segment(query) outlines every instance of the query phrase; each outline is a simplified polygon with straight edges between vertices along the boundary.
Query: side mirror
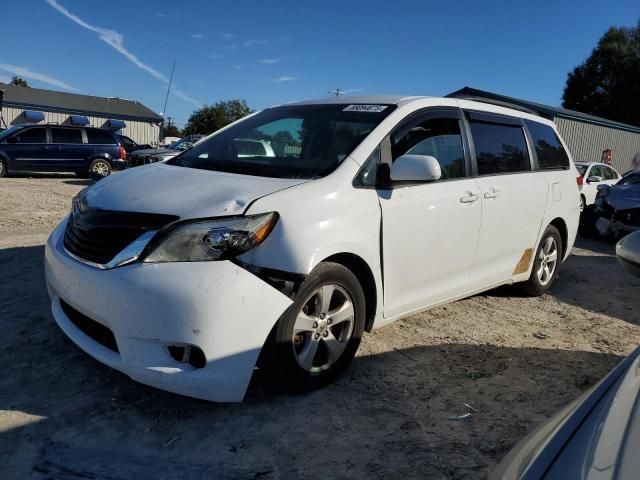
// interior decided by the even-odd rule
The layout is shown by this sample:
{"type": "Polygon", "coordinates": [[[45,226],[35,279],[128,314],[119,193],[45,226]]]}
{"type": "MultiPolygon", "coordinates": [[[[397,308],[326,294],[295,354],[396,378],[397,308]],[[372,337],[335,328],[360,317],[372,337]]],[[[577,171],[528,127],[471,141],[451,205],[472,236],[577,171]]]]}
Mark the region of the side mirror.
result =
{"type": "Polygon", "coordinates": [[[618,243],[616,247],[616,254],[617,258],[624,270],[639,278],[640,276],[640,232],[635,232],[626,236],[621,240],[618,243]]]}
{"type": "Polygon", "coordinates": [[[437,180],[441,178],[441,168],[436,158],[432,156],[408,154],[397,158],[391,167],[390,176],[392,181],[407,182],[427,182],[437,180]]]}
{"type": "Polygon", "coordinates": [[[598,183],[603,181],[603,178],[599,176],[590,176],[587,178],[587,182],[590,183],[598,183]]]}

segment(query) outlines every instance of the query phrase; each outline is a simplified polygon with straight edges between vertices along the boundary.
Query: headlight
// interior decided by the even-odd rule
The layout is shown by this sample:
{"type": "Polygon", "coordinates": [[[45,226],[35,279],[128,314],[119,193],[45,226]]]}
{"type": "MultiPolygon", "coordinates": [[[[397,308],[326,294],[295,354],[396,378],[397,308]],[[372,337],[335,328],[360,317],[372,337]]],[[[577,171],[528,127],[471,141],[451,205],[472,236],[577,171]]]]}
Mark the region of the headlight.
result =
{"type": "Polygon", "coordinates": [[[258,245],[268,236],[276,222],[278,217],[276,212],[250,216],[230,217],[217,219],[196,221],[181,225],[167,233],[142,261],[147,262],[181,262],[210,261],[227,259],[242,254],[258,245]]]}

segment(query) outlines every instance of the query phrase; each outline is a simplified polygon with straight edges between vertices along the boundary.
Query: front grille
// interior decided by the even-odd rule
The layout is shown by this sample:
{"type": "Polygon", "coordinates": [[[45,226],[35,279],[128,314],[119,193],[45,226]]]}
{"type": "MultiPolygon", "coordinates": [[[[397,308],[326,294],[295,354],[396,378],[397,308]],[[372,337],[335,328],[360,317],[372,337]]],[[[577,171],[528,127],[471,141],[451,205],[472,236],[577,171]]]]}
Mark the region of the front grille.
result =
{"type": "Polygon", "coordinates": [[[93,320],[76,310],[64,301],[60,299],[60,304],[63,311],[73,324],[86,335],[107,348],[119,354],[119,351],[114,334],[109,328],[93,320]]]}
{"type": "Polygon", "coordinates": [[[69,252],[80,259],[99,264],[107,263],[128,245],[145,232],[149,230],[156,230],[178,219],[179,217],[168,215],[86,209],[85,212],[75,208],[65,229],[64,246],[69,252]]]}

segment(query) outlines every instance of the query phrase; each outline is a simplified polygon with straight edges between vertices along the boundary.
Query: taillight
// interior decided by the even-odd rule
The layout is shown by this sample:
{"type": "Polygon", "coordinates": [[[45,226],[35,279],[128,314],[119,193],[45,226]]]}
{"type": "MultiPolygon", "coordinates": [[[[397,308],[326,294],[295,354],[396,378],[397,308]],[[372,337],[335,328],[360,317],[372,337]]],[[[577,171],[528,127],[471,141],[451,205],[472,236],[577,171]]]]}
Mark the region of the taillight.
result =
{"type": "Polygon", "coordinates": [[[580,175],[579,174],[576,178],[577,185],[580,187],[583,186],[583,181],[584,183],[583,177],[580,175]]]}
{"type": "Polygon", "coordinates": [[[118,158],[124,160],[126,160],[127,156],[127,153],[124,147],[120,146],[119,149],[118,158]]]}

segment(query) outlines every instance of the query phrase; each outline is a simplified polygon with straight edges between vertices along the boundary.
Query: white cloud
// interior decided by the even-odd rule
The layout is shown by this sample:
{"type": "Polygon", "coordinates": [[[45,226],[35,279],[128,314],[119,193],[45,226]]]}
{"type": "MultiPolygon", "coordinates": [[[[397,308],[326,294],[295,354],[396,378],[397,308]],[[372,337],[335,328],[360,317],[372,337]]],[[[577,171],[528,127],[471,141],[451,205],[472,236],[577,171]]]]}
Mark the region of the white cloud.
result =
{"type": "Polygon", "coordinates": [[[261,59],[259,63],[264,64],[274,64],[280,62],[280,59],[270,58],[261,59]]]}
{"type": "Polygon", "coordinates": [[[191,38],[196,39],[202,39],[204,38],[204,34],[200,33],[195,33],[191,35],[191,38]]]}
{"type": "Polygon", "coordinates": [[[58,79],[51,76],[30,70],[24,67],[5,64],[0,64],[0,70],[22,77],[33,80],[40,81],[49,85],[71,91],[78,92],[77,88],[73,87],[58,79]]]}
{"type": "Polygon", "coordinates": [[[238,48],[238,46],[234,44],[230,45],[228,45],[224,47],[225,49],[230,50],[234,50],[238,48]]]}
{"type": "Polygon", "coordinates": [[[161,12],[157,12],[155,15],[158,17],[167,17],[167,15],[166,14],[161,12]]]}
{"type": "MultiPolygon", "coordinates": [[[[168,83],[169,79],[162,73],[150,66],[146,64],[124,46],[124,36],[120,33],[116,31],[95,26],[88,23],[59,4],[54,0],[45,0],[50,6],[74,22],[86,29],[96,33],[101,40],[113,48],[136,66],[161,81],[168,83]]],[[[194,99],[175,87],[172,91],[173,95],[198,106],[202,103],[194,99]]]]}
{"type": "Polygon", "coordinates": [[[284,75],[277,78],[273,79],[273,81],[278,83],[291,81],[296,80],[296,77],[284,75]]]}
{"type": "Polygon", "coordinates": [[[0,74],[0,83],[10,83],[11,79],[8,77],[0,74]]]}
{"type": "Polygon", "coordinates": [[[222,33],[221,36],[226,39],[229,40],[235,38],[235,35],[230,33],[222,33]]]}
{"type": "Polygon", "coordinates": [[[245,47],[262,46],[267,44],[268,42],[268,40],[248,40],[242,45],[245,47]]]}

